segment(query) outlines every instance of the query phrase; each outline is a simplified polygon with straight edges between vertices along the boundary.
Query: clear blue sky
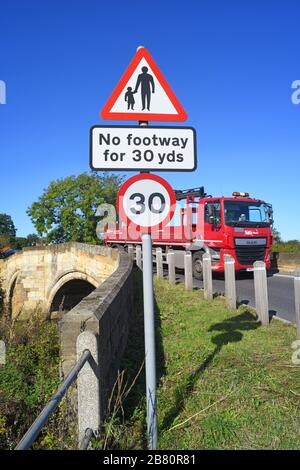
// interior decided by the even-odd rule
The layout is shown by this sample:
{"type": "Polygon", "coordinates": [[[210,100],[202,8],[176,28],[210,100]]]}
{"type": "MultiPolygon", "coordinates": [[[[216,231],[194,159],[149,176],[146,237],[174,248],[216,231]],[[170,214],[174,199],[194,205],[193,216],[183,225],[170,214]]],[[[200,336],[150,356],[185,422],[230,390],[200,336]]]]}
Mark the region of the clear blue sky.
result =
{"type": "Polygon", "coordinates": [[[299,41],[300,0],[243,0],[195,1],[89,0],[3,0],[0,5],[1,26],[0,31],[1,56],[0,77],[7,84],[7,104],[0,107],[0,211],[12,215],[20,237],[34,231],[25,209],[40,196],[51,180],[89,170],[89,127],[101,123],[99,112],[133,56],[137,46],[144,45],[150,52],[188,113],[187,125],[196,127],[198,138],[198,170],[193,173],[166,173],[162,174],[176,189],[203,185],[212,195],[231,195],[233,190],[249,191],[252,195],[273,203],[276,225],[285,239],[300,238],[299,195],[300,181],[300,106],[291,103],[291,83],[300,78],[299,41]]]}

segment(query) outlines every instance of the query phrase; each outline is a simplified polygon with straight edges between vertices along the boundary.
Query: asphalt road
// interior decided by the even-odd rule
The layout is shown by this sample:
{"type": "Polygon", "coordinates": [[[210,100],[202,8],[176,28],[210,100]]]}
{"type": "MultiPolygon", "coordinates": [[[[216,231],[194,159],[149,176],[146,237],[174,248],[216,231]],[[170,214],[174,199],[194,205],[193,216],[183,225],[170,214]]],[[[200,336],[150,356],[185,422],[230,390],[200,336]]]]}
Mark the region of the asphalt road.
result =
{"type": "MultiPolygon", "coordinates": [[[[268,281],[269,313],[295,323],[295,315],[294,292],[293,277],[285,274],[268,274],[268,281]]],[[[255,307],[254,286],[253,273],[239,273],[236,280],[237,290],[237,298],[238,302],[254,307],[255,307]]],[[[224,294],[225,289],[224,284],[224,279],[220,276],[216,274],[213,274],[213,289],[215,293],[224,294]]],[[[176,277],[179,282],[184,282],[184,275],[178,272],[177,271],[176,277]]],[[[194,279],[194,287],[203,287],[203,283],[194,279]]]]}

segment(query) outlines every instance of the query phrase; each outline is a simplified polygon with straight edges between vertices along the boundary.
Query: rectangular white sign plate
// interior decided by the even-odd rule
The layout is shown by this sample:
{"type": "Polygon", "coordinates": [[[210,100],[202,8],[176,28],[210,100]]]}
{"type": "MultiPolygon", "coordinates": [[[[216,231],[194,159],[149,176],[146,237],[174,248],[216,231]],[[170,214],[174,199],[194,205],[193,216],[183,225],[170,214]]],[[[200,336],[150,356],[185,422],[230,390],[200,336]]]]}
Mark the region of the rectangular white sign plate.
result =
{"type": "Polygon", "coordinates": [[[197,166],[196,143],[196,134],[195,129],[191,127],[172,126],[146,126],[93,126],[90,131],[90,165],[93,170],[128,171],[194,171],[197,166]]]}

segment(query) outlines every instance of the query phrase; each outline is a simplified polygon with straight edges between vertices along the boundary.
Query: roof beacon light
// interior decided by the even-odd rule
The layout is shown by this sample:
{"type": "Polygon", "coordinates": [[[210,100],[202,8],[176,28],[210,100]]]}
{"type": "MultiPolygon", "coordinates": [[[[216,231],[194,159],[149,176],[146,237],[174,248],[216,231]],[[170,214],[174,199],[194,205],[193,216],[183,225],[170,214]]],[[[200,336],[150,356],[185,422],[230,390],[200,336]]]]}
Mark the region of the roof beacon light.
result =
{"type": "Polygon", "coordinates": [[[247,192],[234,192],[231,194],[235,197],[249,197],[249,193],[247,192]]]}

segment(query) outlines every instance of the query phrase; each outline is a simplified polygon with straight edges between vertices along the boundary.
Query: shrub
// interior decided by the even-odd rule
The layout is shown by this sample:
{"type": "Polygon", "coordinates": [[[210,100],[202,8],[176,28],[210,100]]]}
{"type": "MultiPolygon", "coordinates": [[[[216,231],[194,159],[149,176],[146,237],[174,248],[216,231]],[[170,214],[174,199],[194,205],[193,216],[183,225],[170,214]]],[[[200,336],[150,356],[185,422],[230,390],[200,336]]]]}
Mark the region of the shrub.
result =
{"type": "Polygon", "coordinates": [[[278,252],[295,253],[299,253],[300,251],[300,241],[298,240],[289,240],[291,241],[277,243],[273,244],[272,248],[272,252],[278,252]]]}
{"type": "Polygon", "coordinates": [[[35,311],[27,321],[14,321],[2,312],[0,326],[0,337],[5,340],[7,349],[6,364],[0,366],[0,449],[12,449],[27,430],[58,386],[59,378],[59,347],[57,326],[53,321],[47,320],[39,313],[35,311]]]}

